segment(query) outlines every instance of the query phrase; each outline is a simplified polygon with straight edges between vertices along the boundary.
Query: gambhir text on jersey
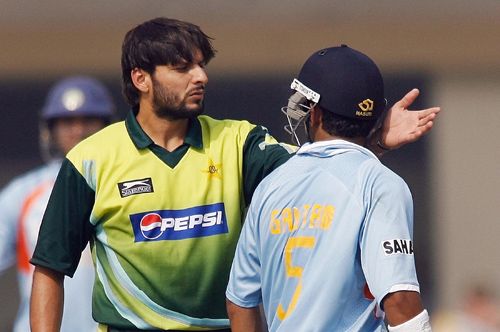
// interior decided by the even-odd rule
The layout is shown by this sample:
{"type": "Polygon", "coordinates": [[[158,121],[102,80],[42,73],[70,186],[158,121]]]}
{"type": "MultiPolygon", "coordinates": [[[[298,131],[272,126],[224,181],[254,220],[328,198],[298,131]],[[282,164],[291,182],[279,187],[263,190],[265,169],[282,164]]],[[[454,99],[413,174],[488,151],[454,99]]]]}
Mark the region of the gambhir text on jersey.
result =
{"type": "Polygon", "coordinates": [[[280,234],[306,228],[313,229],[320,229],[325,230],[329,229],[334,218],[335,212],[335,208],[333,205],[315,204],[305,204],[300,207],[286,207],[280,210],[275,208],[271,211],[270,234],[280,234]]]}

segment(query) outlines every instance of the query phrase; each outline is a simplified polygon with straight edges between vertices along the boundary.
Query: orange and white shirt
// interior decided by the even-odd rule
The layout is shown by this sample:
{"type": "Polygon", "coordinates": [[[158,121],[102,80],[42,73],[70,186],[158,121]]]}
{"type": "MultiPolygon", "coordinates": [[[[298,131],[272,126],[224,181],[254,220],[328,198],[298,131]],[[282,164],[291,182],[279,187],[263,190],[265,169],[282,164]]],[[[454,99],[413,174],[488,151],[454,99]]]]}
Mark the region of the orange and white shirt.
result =
{"type": "MultiPolygon", "coordinates": [[[[61,165],[60,161],[54,161],[20,176],[12,180],[0,193],[0,245],[0,274],[17,263],[20,303],[14,327],[14,332],[29,331],[29,304],[34,266],[29,263],[36,244],[40,225],[52,188],[61,165]]],[[[65,297],[72,300],[65,300],[64,314],[61,331],[96,331],[97,325],[91,317],[91,298],[94,275],[94,270],[89,248],[82,255],[82,259],[78,269],[73,278],[65,278],[65,297]]]]}

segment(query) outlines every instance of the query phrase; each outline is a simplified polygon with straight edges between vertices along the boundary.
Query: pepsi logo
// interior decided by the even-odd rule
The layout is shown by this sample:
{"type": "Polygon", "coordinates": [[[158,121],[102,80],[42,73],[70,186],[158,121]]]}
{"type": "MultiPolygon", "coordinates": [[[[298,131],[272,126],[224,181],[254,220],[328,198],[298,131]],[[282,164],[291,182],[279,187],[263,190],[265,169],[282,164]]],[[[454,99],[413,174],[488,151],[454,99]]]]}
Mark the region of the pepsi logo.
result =
{"type": "Polygon", "coordinates": [[[216,203],[207,205],[197,206],[185,209],[177,210],[154,210],[130,215],[130,219],[134,235],[135,242],[149,242],[171,240],[179,240],[209,236],[228,233],[228,227],[223,203],[216,203]]]}
{"type": "Polygon", "coordinates": [[[151,213],[144,215],[140,222],[140,227],[142,235],[147,239],[153,240],[159,238],[163,234],[162,225],[162,219],[160,215],[156,213],[151,213]]]}

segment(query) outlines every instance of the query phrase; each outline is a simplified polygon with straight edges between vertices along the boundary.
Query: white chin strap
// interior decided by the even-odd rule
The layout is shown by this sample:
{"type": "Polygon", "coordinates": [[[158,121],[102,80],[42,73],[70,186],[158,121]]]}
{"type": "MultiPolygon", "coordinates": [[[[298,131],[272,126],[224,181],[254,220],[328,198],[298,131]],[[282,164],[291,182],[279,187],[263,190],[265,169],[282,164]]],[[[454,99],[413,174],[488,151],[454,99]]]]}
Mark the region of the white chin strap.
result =
{"type": "Polygon", "coordinates": [[[299,92],[295,92],[289,99],[287,106],[281,108],[281,110],[287,117],[288,124],[284,126],[284,130],[292,136],[292,140],[296,142],[297,146],[301,144],[296,132],[299,127],[303,127],[307,136],[308,130],[306,123],[306,121],[309,116],[310,111],[311,107],[305,104],[307,99],[303,94],[299,92]]]}

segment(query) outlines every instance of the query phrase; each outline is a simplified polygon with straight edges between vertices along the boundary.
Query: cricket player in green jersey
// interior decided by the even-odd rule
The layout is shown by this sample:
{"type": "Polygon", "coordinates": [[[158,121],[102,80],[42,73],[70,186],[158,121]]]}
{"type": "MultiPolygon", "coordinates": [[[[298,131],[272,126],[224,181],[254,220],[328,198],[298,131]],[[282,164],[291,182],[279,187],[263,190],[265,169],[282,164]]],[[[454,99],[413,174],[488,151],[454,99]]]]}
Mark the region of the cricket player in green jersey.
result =
{"type": "MultiPolygon", "coordinates": [[[[264,128],[245,121],[217,120],[202,114],[205,91],[208,80],[205,67],[215,54],[210,38],[194,24],[167,18],[158,18],[140,24],[126,34],[122,48],[122,68],[124,93],[132,109],[125,120],[111,125],[77,145],[65,158],[43,219],[36,249],[31,261],[35,268],[31,306],[31,331],[57,331],[61,320],[64,276],[72,276],[79,262],[81,251],[90,241],[96,270],[96,279],[93,291],[93,317],[99,324],[99,331],[175,330],[180,331],[228,331],[230,326],[225,307],[225,290],[236,245],[242,225],[242,216],[256,186],[266,175],[290,158],[293,151],[292,147],[277,142],[264,128]]],[[[406,108],[416,96],[415,92],[396,104],[393,118],[399,121],[385,126],[381,136],[386,147],[396,147],[416,139],[430,129],[436,110],[407,112],[406,108]]]]}

